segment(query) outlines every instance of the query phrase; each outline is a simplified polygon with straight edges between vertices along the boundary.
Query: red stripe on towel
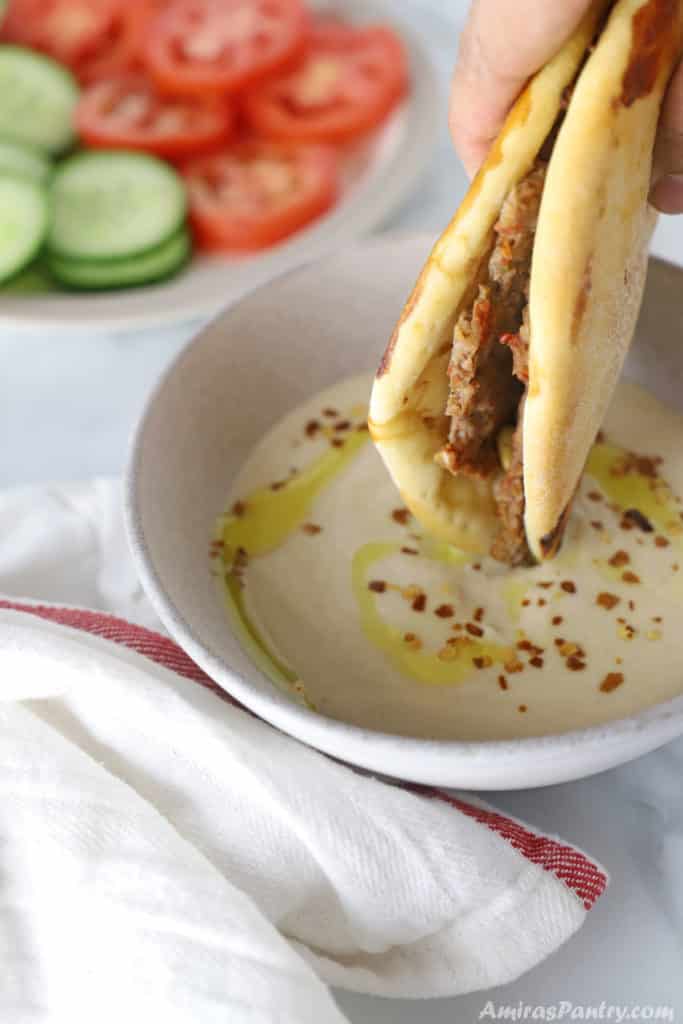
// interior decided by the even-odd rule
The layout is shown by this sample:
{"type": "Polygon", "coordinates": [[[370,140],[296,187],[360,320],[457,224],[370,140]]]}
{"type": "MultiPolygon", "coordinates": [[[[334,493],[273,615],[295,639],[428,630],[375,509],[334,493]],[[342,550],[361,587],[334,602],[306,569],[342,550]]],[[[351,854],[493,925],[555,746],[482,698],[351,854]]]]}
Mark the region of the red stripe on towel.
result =
{"type": "MultiPolygon", "coordinates": [[[[582,852],[558,840],[532,831],[520,823],[497,812],[476,806],[435,788],[408,786],[414,792],[441,799],[498,834],[530,861],[553,874],[571,889],[588,911],[606,888],[606,875],[582,852]]],[[[243,706],[214,682],[171,638],[112,615],[92,611],[36,604],[25,604],[0,599],[0,609],[27,613],[58,624],[83,631],[129,648],[171,671],[200,684],[237,707],[243,706]]]]}

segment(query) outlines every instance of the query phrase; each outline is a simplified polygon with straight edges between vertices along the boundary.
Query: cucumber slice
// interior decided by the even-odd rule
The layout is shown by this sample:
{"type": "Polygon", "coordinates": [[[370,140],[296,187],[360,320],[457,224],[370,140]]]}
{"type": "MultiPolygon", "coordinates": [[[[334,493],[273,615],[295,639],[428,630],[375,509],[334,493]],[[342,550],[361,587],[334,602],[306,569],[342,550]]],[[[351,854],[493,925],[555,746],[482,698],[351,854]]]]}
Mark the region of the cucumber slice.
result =
{"type": "Polygon", "coordinates": [[[191,243],[189,233],[183,228],[156,248],[140,255],[116,260],[89,261],[64,257],[49,251],[46,257],[47,267],[57,281],[70,288],[80,290],[100,290],[130,287],[148,284],[170,277],[185,265],[191,253],[191,243]]]}
{"type": "Polygon", "coordinates": [[[66,148],[73,140],[73,113],[78,97],[78,87],[70,72],[52,59],[22,47],[3,45],[0,49],[0,135],[53,152],[58,152],[66,148]]]}
{"type": "Polygon", "coordinates": [[[0,174],[29,179],[39,184],[45,184],[51,172],[51,163],[40,150],[13,141],[0,138],[0,174]]]}
{"type": "Polygon", "coordinates": [[[0,177],[0,283],[15,275],[33,259],[42,244],[47,233],[49,217],[48,200],[44,189],[33,182],[11,177],[0,177]]]}
{"type": "Polygon", "coordinates": [[[54,281],[44,268],[37,261],[30,264],[4,284],[0,286],[1,295],[27,296],[54,292],[54,281]]]}
{"type": "Polygon", "coordinates": [[[149,155],[125,151],[102,151],[80,152],[58,166],[52,180],[53,220],[47,243],[53,252],[69,259],[106,260],[137,256],[158,246],[176,232],[185,219],[186,195],[182,179],[168,164],[149,155]]]}

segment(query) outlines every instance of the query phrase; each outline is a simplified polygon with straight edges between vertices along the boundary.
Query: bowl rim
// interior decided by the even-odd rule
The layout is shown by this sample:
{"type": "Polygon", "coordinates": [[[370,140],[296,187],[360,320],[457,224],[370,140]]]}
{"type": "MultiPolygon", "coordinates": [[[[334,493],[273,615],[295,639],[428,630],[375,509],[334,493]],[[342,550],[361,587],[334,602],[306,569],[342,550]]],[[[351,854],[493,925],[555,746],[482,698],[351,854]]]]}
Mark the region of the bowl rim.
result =
{"type": "Polygon", "coordinates": [[[584,728],[535,736],[506,739],[472,740],[421,738],[371,729],[321,714],[287,697],[254,665],[254,673],[269,684],[269,689],[261,692],[246,678],[234,671],[220,653],[198,638],[193,628],[166,593],[154,565],[143,526],[138,487],[148,425],[164,395],[168,381],[179,371],[192,350],[223,320],[229,319],[233,311],[264,289],[310,270],[314,266],[333,262],[354,249],[423,242],[432,237],[422,232],[391,231],[358,240],[338,251],[286,270],[250,291],[204,326],[184,344],[164,370],[149,394],[132,433],[124,478],[124,512],[127,535],[139,578],[161,622],[190,657],[221,687],[254,714],[290,735],[319,749],[334,752],[348,747],[372,749],[378,757],[394,755],[398,744],[406,757],[429,756],[454,766],[459,762],[494,758],[499,764],[531,758],[536,762],[573,755],[597,746],[615,748],[633,735],[654,732],[669,722],[679,719],[683,733],[683,694],[643,709],[635,714],[584,728]]]}

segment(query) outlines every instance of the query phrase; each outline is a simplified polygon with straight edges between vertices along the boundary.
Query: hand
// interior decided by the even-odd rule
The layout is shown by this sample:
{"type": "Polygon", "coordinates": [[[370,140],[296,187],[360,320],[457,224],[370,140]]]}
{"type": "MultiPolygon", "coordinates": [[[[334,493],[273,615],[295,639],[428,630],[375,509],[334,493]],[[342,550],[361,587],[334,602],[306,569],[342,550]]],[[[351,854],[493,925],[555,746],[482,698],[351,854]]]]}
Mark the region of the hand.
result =
{"type": "MultiPolygon", "coordinates": [[[[539,69],[558,50],[574,29],[589,6],[591,0],[563,0],[560,4],[542,0],[473,0],[460,45],[460,50],[451,88],[449,124],[455,146],[470,177],[476,172],[497,135],[508,111],[530,75],[539,69]]],[[[683,213],[683,65],[679,65],[670,83],[663,107],[655,150],[651,202],[664,213],[683,213]]]]}

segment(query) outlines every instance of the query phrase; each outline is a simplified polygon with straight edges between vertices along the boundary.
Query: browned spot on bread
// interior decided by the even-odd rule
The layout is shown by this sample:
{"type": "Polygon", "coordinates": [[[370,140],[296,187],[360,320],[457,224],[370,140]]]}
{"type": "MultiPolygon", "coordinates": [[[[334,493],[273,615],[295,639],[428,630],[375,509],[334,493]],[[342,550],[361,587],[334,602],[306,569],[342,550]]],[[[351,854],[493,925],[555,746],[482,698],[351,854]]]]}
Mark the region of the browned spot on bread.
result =
{"type": "Polygon", "coordinates": [[[402,321],[400,321],[395,328],[382,356],[376,375],[378,379],[385,375],[389,370],[394,349],[397,341],[399,329],[402,321]]]}
{"type": "Polygon", "coordinates": [[[396,325],[381,359],[376,375],[377,378],[381,378],[389,371],[393,354],[398,338],[399,331],[412,312],[421,295],[423,286],[423,280],[428,268],[428,263],[420,275],[396,325]]]}
{"type": "Polygon", "coordinates": [[[592,288],[592,257],[588,259],[583,275],[579,292],[575,301],[572,317],[572,330],[571,334],[572,342],[576,342],[587,307],[592,288]]]}
{"type": "Polygon", "coordinates": [[[529,117],[532,107],[531,87],[527,86],[517,99],[508,116],[501,131],[489,151],[482,169],[483,174],[501,164],[503,157],[503,147],[509,134],[517,128],[525,124],[529,117]]]}
{"type": "Polygon", "coordinates": [[[555,527],[547,534],[540,538],[540,547],[543,558],[553,557],[557,552],[560,546],[565,527],[568,519],[571,503],[570,501],[559,518],[555,527]]]}
{"type": "Polygon", "coordinates": [[[675,25],[678,15],[678,0],[649,0],[634,16],[632,22],[632,42],[627,66],[622,79],[622,89],[618,100],[624,107],[629,107],[639,99],[649,95],[655,87],[662,68],[667,64],[676,41],[675,25]]]}

